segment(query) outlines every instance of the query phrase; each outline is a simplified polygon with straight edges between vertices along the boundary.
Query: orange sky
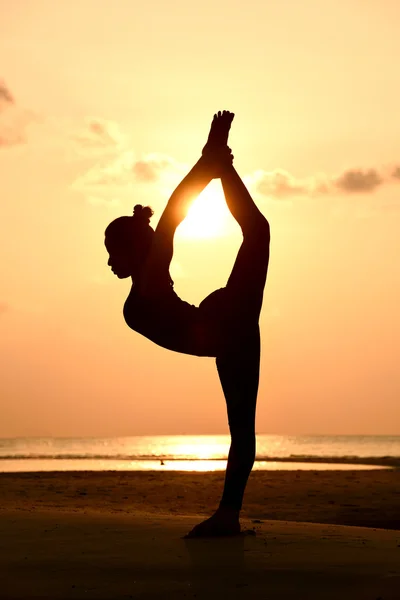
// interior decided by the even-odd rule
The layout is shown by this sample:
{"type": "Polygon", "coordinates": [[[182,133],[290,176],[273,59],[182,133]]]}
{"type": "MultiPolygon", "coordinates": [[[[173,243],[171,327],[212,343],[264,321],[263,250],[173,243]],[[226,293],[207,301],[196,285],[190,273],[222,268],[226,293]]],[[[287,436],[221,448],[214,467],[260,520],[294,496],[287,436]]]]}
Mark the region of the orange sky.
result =
{"type": "MultiPolygon", "coordinates": [[[[272,226],[271,260],[261,324],[263,347],[257,430],[266,433],[400,433],[400,317],[399,208],[400,73],[398,68],[400,7],[397,0],[286,0],[194,3],[186,1],[85,0],[57,3],[50,0],[0,0],[0,55],[2,59],[0,94],[0,365],[0,436],[49,435],[129,435],[151,433],[225,433],[227,429],[224,402],[213,360],[182,356],[159,348],[126,327],[121,311],[130,283],[117,281],[107,267],[102,232],[111,219],[130,212],[136,202],[150,203],[155,210],[155,224],[174,185],[199,156],[214,111],[225,108],[236,112],[230,141],[237,166],[272,226]]],[[[194,229],[178,232],[172,272],[178,294],[196,304],[210,291],[225,284],[240,242],[239,230],[222,205],[219,186],[216,182],[196,217],[201,223],[209,206],[221,207],[221,226],[209,237],[194,229]]]]}

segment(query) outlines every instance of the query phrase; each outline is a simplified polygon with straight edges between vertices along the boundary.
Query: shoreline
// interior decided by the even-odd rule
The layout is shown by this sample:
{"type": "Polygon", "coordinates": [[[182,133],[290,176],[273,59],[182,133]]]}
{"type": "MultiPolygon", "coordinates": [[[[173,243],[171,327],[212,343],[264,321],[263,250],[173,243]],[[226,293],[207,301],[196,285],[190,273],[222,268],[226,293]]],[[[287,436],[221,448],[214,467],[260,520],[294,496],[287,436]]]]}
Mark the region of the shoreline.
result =
{"type": "MultiPolygon", "coordinates": [[[[337,456],[321,456],[291,455],[286,457],[272,456],[257,456],[254,464],[262,462],[318,464],[341,464],[375,466],[400,468],[400,456],[368,456],[364,457],[347,455],[337,456]]],[[[155,457],[140,456],[118,455],[113,456],[107,455],[95,455],[79,456],[66,454],[64,455],[51,455],[41,454],[33,455],[6,455],[0,456],[0,464],[4,461],[19,461],[24,460],[29,461],[44,460],[53,461],[76,460],[74,461],[89,460],[147,462],[157,462],[161,461],[176,462],[200,462],[227,461],[227,457],[207,458],[193,458],[177,457],[166,455],[162,455],[155,457]]]]}
{"type": "MultiPolygon", "coordinates": [[[[168,471],[187,472],[208,472],[225,471],[227,458],[210,459],[204,458],[196,459],[171,457],[166,455],[155,458],[122,456],[111,457],[107,455],[79,456],[70,455],[58,456],[47,456],[43,454],[34,456],[30,455],[12,455],[0,456],[0,473],[69,472],[79,471],[90,472],[104,472],[108,471],[129,472],[164,472],[168,471]]],[[[370,457],[348,456],[330,456],[326,457],[295,455],[288,457],[257,457],[253,467],[253,471],[307,470],[349,470],[400,469],[400,457],[394,456],[370,457]]]]}

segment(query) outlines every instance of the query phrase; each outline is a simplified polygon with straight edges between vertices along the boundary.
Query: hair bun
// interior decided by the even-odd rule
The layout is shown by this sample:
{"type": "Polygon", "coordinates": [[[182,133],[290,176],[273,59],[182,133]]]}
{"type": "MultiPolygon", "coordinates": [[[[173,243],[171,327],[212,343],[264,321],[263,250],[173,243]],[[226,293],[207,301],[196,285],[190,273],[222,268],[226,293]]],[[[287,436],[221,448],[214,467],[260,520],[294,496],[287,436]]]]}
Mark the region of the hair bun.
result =
{"type": "Polygon", "coordinates": [[[134,206],[133,214],[133,218],[138,222],[142,222],[148,224],[149,226],[150,220],[150,219],[154,213],[154,211],[149,206],[145,206],[145,207],[139,204],[134,206]]]}

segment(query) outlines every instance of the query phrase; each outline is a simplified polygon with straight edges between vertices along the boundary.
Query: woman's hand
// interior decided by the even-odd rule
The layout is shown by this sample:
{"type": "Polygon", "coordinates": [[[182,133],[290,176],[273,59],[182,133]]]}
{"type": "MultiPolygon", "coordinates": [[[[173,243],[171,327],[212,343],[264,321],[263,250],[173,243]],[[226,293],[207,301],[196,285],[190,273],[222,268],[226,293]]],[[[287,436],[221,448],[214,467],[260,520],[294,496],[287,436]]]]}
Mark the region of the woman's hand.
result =
{"type": "Polygon", "coordinates": [[[232,166],[234,157],[231,150],[227,145],[223,147],[215,148],[210,148],[205,152],[203,154],[199,162],[212,178],[220,178],[224,172],[232,166]]]}

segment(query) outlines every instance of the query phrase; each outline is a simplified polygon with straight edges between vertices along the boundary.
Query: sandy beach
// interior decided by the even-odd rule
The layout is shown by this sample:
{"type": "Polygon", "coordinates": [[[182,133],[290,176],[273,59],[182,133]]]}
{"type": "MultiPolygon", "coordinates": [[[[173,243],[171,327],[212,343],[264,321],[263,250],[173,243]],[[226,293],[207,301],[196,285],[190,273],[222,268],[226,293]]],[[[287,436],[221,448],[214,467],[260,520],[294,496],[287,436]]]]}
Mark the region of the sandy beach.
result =
{"type": "Polygon", "coordinates": [[[347,471],[257,472],[252,474],[246,494],[242,523],[244,533],[238,538],[213,540],[184,540],[183,536],[217,504],[223,481],[223,473],[85,472],[0,474],[0,598],[240,598],[303,599],[400,600],[400,471],[379,471],[347,471]]]}
{"type": "MultiPolygon", "coordinates": [[[[39,510],[63,510],[79,512],[133,513],[145,511],[154,514],[187,515],[208,515],[217,506],[222,490],[224,478],[223,472],[196,473],[192,472],[40,472],[34,473],[0,473],[0,510],[34,511],[39,510]]],[[[369,527],[400,530],[400,469],[364,471],[258,471],[251,474],[246,491],[242,516],[251,519],[283,520],[369,527]]]]}

